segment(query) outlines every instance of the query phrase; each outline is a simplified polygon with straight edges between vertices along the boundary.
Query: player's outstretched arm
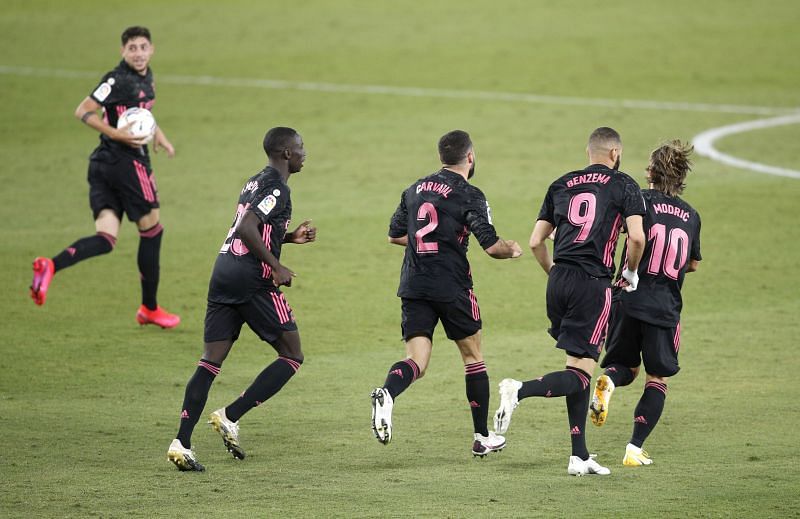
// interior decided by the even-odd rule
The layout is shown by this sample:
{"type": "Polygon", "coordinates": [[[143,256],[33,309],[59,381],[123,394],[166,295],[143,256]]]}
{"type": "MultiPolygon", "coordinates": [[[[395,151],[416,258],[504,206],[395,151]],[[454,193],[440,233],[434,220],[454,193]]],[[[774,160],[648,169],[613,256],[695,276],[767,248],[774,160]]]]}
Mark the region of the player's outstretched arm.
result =
{"type": "Polygon", "coordinates": [[[520,245],[515,240],[505,240],[498,238],[497,242],[485,249],[486,253],[493,258],[498,259],[507,259],[520,257],[522,253],[520,245]]]}
{"type": "Polygon", "coordinates": [[[393,244],[400,245],[405,247],[407,245],[408,241],[408,237],[409,236],[405,235],[401,237],[396,237],[388,236],[388,241],[393,244]]]}
{"type": "Polygon", "coordinates": [[[283,242],[288,243],[302,244],[315,241],[317,228],[311,225],[311,220],[306,220],[290,233],[288,232],[285,234],[283,242]]]}
{"type": "Polygon", "coordinates": [[[251,211],[246,211],[237,229],[240,238],[246,247],[261,261],[271,266],[273,283],[277,286],[285,285],[290,286],[291,279],[297,275],[289,269],[283,266],[278,260],[267,248],[261,238],[261,234],[258,229],[260,221],[258,217],[251,211]]]}
{"type": "Polygon", "coordinates": [[[551,256],[546,244],[546,240],[555,230],[553,224],[545,220],[537,220],[529,241],[529,245],[534,255],[542,268],[548,275],[554,264],[551,256]]]}

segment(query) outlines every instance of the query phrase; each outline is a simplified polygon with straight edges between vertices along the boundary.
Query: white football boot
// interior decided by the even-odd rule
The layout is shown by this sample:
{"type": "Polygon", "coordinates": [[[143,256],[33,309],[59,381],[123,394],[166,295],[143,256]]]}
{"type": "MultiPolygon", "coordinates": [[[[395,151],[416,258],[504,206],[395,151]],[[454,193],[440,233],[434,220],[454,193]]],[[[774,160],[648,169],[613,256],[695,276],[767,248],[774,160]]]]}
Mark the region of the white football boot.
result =
{"type": "Polygon", "coordinates": [[[652,464],[653,462],[648,453],[641,448],[629,443],[626,447],[625,455],[623,461],[623,465],[628,466],[639,466],[652,464]]]}
{"type": "Polygon", "coordinates": [[[483,457],[492,452],[499,452],[504,448],[506,443],[505,438],[490,431],[487,436],[484,436],[479,433],[474,433],[474,440],[472,448],[472,452],[473,456],[483,457]]]}
{"type": "Polygon", "coordinates": [[[506,378],[499,383],[500,405],[494,416],[494,428],[497,433],[502,434],[506,432],[510,424],[511,416],[513,412],[519,404],[518,396],[518,392],[522,386],[522,382],[510,378],[506,378]]]}
{"type": "Polygon", "coordinates": [[[371,394],[372,404],[372,429],[375,436],[379,442],[385,445],[391,441],[392,435],[392,419],[393,399],[387,390],[379,387],[374,389],[371,394]]]}
{"type": "Polygon", "coordinates": [[[577,476],[590,475],[609,475],[611,471],[606,467],[602,466],[594,460],[595,455],[590,455],[589,460],[583,460],[577,456],[570,456],[568,467],[568,474],[577,476]]]}

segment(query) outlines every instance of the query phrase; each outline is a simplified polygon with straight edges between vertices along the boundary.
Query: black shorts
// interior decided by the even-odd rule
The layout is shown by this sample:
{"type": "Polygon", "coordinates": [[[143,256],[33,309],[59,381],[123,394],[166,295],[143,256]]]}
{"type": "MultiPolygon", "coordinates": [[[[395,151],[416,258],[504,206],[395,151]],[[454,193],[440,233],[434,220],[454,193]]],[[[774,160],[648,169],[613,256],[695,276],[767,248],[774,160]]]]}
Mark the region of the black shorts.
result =
{"type": "Polygon", "coordinates": [[[606,353],[601,364],[604,368],[612,364],[621,364],[631,368],[638,367],[643,361],[646,373],[654,376],[671,377],[679,372],[678,355],[680,344],[680,323],[675,327],[671,328],[654,325],[630,316],[625,312],[624,305],[619,301],[615,301],[612,307],[612,316],[606,346],[606,353]]]}
{"type": "Polygon", "coordinates": [[[447,335],[450,340],[459,340],[474,335],[482,328],[479,305],[473,291],[469,289],[461,294],[456,300],[449,302],[441,302],[418,299],[412,299],[402,298],[402,318],[401,329],[403,338],[407,341],[416,336],[425,336],[432,340],[435,327],[440,319],[447,335]]]}
{"type": "Polygon", "coordinates": [[[121,220],[124,211],[130,221],[138,221],[160,205],[154,176],[148,160],[143,157],[141,161],[130,155],[99,149],[92,154],[88,170],[89,194],[90,204],[95,220],[103,209],[112,209],[121,220]]]}
{"type": "Polygon", "coordinates": [[[237,341],[242,326],[245,322],[257,336],[264,341],[274,345],[283,333],[297,330],[294,315],[283,294],[278,291],[266,291],[260,290],[249,301],[239,304],[225,304],[208,301],[207,311],[205,321],[204,339],[206,343],[226,340],[237,341]]]}
{"type": "Polygon", "coordinates": [[[606,333],[611,304],[610,278],[594,278],[578,267],[557,264],[550,271],[547,287],[547,313],[552,326],[548,331],[557,342],[556,346],[574,357],[598,359],[606,333]]]}

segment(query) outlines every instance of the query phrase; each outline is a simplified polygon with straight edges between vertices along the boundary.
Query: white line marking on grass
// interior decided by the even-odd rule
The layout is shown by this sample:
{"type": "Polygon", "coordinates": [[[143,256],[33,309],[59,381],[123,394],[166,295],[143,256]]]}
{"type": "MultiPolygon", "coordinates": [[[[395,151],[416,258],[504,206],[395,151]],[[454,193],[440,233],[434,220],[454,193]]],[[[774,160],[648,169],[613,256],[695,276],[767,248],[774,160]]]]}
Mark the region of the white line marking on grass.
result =
{"type": "Polygon", "coordinates": [[[759,173],[779,176],[800,179],[800,171],[767,165],[738,158],[718,151],[714,146],[714,142],[718,139],[725,136],[761,129],[792,124],[800,123],[800,113],[796,114],[745,122],[710,129],[699,134],[692,139],[693,143],[698,154],[719,162],[736,167],[750,170],[759,173]]]}
{"type": "MultiPolygon", "coordinates": [[[[515,102],[550,105],[586,106],[654,110],[744,114],[761,115],[774,115],[797,111],[800,107],[773,107],[643,100],[590,98],[507,92],[442,89],[417,87],[405,87],[382,85],[365,85],[245,78],[229,78],[210,76],[192,76],[159,74],[159,83],[237,87],[353,94],[379,95],[515,102]]],[[[75,78],[99,78],[100,74],[96,72],[43,68],[8,66],[0,65],[0,74],[19,76],[75,78]]]]}

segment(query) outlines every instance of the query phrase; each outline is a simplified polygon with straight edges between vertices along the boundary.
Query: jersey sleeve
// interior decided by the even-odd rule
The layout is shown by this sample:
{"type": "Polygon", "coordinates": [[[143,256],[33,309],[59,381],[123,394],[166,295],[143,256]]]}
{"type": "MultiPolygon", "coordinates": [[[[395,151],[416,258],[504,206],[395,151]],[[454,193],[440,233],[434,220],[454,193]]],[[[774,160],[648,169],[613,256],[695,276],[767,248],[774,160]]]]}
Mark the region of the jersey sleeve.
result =
{"type": "Polygon", "coordinates": [[[107,106],[116,104],[125,97],[124,91],[125,87],[124,83],[114,76],[113,71],[105,74],[99,83],[88,96],[101,105],[107,106]]]}
{"type": "Polygon", "coordinates": [[[541,207],[538,215],[537,220],[543,220],[555,225],[554,204],[552,190],[552,188],[549,188],[541,207]]]}
{"type": "Polygon", "coordinates": [[[407,208],[405,200],[405,191],[401,196],[399,204],[391,218],[389,227],[388,236],[392,238],[401,238],[407,234],[407,208]]]}
{"type": "Polygon", "coordinates": [[[636,215],[645,215],[646,209],[644,198],[640,187],[632,178],[628,177],[625,179],[622,203],[622,214],[625,218],[636,215]]]}
{"type": "Polygon", "coordinates": [[[254,195],[252,204],[248,210],[252,211],[264,224],[268,224],[273,214],[277,213],[287,205],[289,198],[289,193],[284,190],[279,184],[270,182],[261,187],[254,195]]]}
{"type": "Polygon", "coordinates": [[[469,199],[466,204],[464,216],[468,227],[470,231],[476,238],[483,249],[487,249],[496,243],[499,239],[492,223],[491,210],[490,206],[483,193],[478,188],[472,188],[469,193],[469,199]]]}
{"type": "Polygon", "coordinates": [[[702,257],[700,249],[700,238],[701,222],[699,214],[696,214],[697,220],[697,226],[695,235],[691,246],[690,255],[690,259],[698,261],[702,261],[702,257]]]}

